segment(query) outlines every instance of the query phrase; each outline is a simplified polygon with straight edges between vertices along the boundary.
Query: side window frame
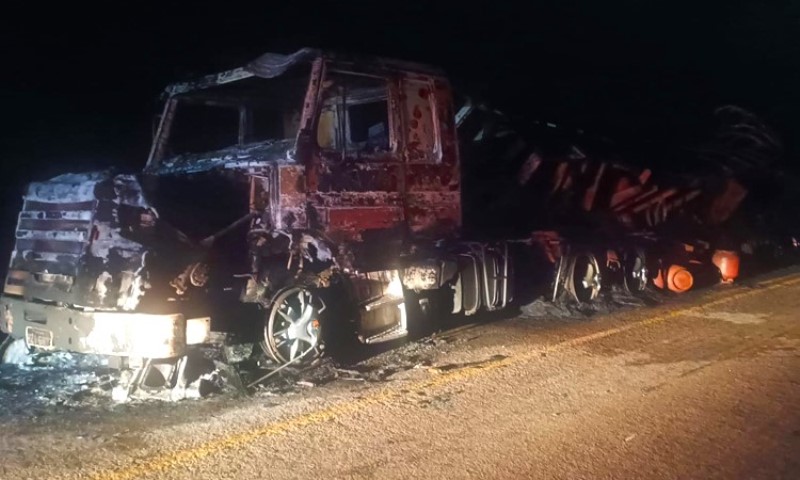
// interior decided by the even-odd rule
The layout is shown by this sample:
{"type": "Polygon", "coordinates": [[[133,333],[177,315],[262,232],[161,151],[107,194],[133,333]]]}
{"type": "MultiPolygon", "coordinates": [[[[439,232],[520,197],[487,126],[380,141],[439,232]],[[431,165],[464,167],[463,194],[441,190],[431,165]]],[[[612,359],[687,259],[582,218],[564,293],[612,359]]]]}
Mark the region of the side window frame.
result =
{"type": "Polygon", "coordinates": [[[348,95],[346,85],[344,95],[337,98],[342,99],[334,105],[333,123],[333,134],[330,145],[321,145],[320,140],[320,129],[323,123],[322,118],[326,109],[326,95],[321,86],[319,97],[319,106],[314,125],[313,139],[317,149],[328,157],[335,156],[348,157],[381,158],[383,162],[392,158],[400,162],[399,155],[400,133],[397,126],[401,123],[397,117],[398,107],[397,93],[399,84],[393,78],[378,74],[355,71],[329,64],[326,67],[322,84],[332,81],[332,77],[360,77],[378,80],[385,86],[386,97],[387,127],[388,148],[384,150],[367,151],[352,144],[349,117],[349,108],[354,105],[361,105],[369,101],[351,103],[347,102],[348,95]]]}

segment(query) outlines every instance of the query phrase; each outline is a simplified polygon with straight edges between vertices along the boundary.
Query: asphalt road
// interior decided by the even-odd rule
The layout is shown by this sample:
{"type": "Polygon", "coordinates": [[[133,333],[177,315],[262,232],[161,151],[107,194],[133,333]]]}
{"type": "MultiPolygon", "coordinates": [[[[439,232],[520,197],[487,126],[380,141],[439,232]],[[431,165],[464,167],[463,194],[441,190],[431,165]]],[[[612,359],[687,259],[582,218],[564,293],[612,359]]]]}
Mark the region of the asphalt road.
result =
{"type": "Polygon", "coordinates": [[[660,307],[622,312],[583,321],[514,319],[466,327],[443,335],[430,357],[416,367],[397,371],[382,382],[337,381],[288,396],[271,395],[118,409],[100,414],[67,413],[5,424],[0,435],[0,479],[30,478],[165,479],[277,478],[286,479],[527,478],[750,479],[800,478],[800,287],[800,273],[791,273],[742,286],[715,288],[660,307]]]}

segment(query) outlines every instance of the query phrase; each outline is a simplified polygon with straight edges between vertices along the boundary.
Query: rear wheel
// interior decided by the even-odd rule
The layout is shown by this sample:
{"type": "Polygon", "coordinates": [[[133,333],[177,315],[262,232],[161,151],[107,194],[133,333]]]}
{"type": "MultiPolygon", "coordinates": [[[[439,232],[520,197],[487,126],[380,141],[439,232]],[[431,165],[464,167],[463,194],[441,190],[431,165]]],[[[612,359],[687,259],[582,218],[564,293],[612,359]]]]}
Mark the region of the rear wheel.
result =
{"type": "Polygon", "coordinates": [[[601,287],[601,278],[599,265],[594,255],[589,253],[582,253],[574,256],[572,262],[570,270],[570,274],[567,279],[570,290],[577,301],[582,302],[589,302],[594,300],[599,294],[601,287]]]}
{"type": "Polygon", "coordinates": [[[293,363],[306,363],[320,356],[324,348],[321,336],[322,332],[320,315],[324,309],[324,303],[308,289],[301,287],[290,287],[277,295],[270,307],[264,330],[265,344],[266,353],[276,362],[280,364],[293,363]]]}
{"type": "Polygon", "coordinates": [[[629,292],[640,292],[646,289],[649,278],[645,254],[641,249],[636,250],[629,252],[626,256],[623,267],[624,281],[624,285],[629,292]]]}

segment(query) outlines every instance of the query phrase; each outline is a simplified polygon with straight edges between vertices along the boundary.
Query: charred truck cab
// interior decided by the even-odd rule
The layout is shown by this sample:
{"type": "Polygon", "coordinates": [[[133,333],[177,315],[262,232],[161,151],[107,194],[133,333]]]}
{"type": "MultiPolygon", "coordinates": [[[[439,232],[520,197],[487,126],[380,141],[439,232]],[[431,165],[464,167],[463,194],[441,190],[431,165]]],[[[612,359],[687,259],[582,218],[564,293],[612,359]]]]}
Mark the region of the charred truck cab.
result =
{"type": "Polygon", "coordinates": [[[290,55],[266,54],[244,67],[169,87],[148,162],[141,173],[127,174],[110,171],[62,176],[27,186],[2,301],[2,329],[35,348],[102,354],[133,361],[182,358],[188,345],[207,342],[212,323],[254,325],[266,353],[278,364],[310,361],[323,351],[322,331],[352,327],[361,343],[383,342],[407,335],[412,307],[427,295],[445,302],[447,311],[469,313],[506,307],[513,295],[507,244],[469,242],[462,239],[461,184],[455,114],[449,84],[442,72],[428,66],[376,58],[352,57],[305,49],[290,55]]]}

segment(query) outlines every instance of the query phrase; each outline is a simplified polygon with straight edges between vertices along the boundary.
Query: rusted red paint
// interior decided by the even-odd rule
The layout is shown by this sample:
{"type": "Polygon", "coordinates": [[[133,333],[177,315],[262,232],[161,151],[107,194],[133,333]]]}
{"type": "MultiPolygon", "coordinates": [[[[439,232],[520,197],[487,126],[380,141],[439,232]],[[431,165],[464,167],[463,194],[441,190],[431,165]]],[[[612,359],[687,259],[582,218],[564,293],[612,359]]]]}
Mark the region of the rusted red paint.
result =
{"type": "Polygon", "coordinates": [[[294,167],[279,167],[280,177],[280,187],[281,195],[288,195],[303,194],[305,190],[304,186],[305,178],[300,168],[294,167]]]}
{"type": "Polygon", "coordinates": [[[335,233],[345,231],[355,231],[375,229],[386,229],[396,227],[403,219],[402,212],[399,208],[383,207],[368,208],[333,208],[328,211],[328,223],[331,233],[335,233]]]}

